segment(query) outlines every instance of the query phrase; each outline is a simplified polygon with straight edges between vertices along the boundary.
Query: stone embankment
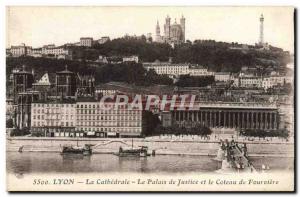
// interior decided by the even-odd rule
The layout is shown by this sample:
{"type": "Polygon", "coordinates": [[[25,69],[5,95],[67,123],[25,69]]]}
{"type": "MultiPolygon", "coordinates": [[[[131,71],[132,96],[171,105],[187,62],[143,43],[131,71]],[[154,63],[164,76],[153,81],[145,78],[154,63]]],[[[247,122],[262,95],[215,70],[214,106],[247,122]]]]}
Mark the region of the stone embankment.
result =
{"type": "MultiPolygon", "coordinates": [[[[93,153],[113,153],[118,151],[120,147],[132,146],[132,142],[134,147],[143,146],[148,146],[149,151],[155,150],[156,154],[166,154],[189,155],[216,155],[219,145],[219,140],[189,139],[174,139],[152,138],[95,138],[52,138],[30,137],[7,137],[7,151],[17,151],[21,148],[23,152],[60,152],[62,147],[67,144],[83,146],[85,144],[93,144],[93,153]]],[[[246,141],[238,140],[238,142],[247,144],[249,156],[256,156],[293,157],[294,153],[294,143],[279,141],[246,141]]]]}

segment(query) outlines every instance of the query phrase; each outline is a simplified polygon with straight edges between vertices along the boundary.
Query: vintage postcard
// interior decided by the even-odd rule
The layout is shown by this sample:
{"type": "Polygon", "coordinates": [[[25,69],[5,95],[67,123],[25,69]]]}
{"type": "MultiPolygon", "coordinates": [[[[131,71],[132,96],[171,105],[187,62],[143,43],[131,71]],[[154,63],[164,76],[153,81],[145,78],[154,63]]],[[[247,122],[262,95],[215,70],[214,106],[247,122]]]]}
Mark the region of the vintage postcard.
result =
{"type": "Polygon", "coordinates": [[[294,7],[176,7],[92,6],[88,7],[6,6],[6,143],[7,191],[141,191],[145,192],[158,191],[167,192],[236,191],[291,192],[295,190],[294,87],[294,7]]]}

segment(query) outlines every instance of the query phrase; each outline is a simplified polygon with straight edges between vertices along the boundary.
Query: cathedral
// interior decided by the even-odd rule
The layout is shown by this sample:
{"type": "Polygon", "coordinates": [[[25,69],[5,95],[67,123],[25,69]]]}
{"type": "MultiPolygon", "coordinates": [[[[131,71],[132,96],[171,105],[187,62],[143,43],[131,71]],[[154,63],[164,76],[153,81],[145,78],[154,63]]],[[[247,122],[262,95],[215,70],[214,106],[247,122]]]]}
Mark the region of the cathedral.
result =
{"type": "Polygon", "coordinates": [[[156,32],[155,41],[158,42],[163,43],[168,43],[172,45],[176,44],[180,44],[185,42],[185,18],[182,16],[180,20],[180,24],[177,24],[176,19],[175,20],[175,21],[172,25],[171,23],[171,19],[168,15],[165,20],[164,31],[164,36],[160,35],[160,28],[158,20],[157,23],[156,28],[156,32]]]}

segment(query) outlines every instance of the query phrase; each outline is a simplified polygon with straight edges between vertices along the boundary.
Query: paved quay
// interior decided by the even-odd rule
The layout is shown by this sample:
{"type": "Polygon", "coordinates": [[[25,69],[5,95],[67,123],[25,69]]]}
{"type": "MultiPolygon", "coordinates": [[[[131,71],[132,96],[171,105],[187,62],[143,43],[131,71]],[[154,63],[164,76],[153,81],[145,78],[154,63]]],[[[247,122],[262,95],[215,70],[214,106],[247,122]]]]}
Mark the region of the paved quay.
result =
{"type": "MultiPolygon", "coordinates": [[[[23,146],[23,152],[60,152],[63,145],[75,145],[94,144],[93,153],[113,153],[118,151],[120,146],[124,147],[132,145],[136,147],[141,146],[148,146],[150,150],[155,150],[156,154],[169,155],[175,154],[180,155],[216,155],[219,145],[219,139],[212,139],[196,138],[192,139],[184,138],[173,138],[171,139],[164,136],[163,137],[143,138],[85,138],[56,138],[34,137],[7,137],[7,151],[18,151],[21,146],[23,146]]],[[[294,145],[291,141],[287,142],[281,140],[277,141],[273,139],[272,141],[254,141],[238,140],[239,145],[245,143],[247,144],[249,156],[266,156],[293,157],[294,153],[294,145]]]]}

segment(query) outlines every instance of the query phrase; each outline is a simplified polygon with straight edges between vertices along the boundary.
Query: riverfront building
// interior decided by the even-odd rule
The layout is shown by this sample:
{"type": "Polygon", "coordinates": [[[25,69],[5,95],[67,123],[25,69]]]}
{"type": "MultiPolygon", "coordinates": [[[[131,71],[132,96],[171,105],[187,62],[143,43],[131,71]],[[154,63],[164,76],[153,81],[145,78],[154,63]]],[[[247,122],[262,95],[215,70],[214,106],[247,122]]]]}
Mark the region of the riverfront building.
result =
{"type": "Polygon", "coordinates": [[[144,111],[137,109],[130,109],[125,105],[115,107],[114,102],[108,102],[104,104],[104,107],[113,107],[109,111],[101,107],[99,102],[93,101],[79,101],[77,102],[70,102],[66,103],[62,102],[48,102],[42,103],[36,102],[31,104],[31,130],[34,135],[38,136],[61,137],[137,137],[141,135],[146,126],[144,119],[145,117],[144,111]]]}
{"type": "Polygon", "coordinates": [[[76,132],[84,132],[87,136],[108,137],[130,137],[134,136],[136,137],[141,135],[142,131],[145,127],[143,119],[143,111],[138,109],[129,109],[127,105],[123,105],[115,107],[115,103],[111,102],[105,103],[105,107],[109,107],[113,109],[109,110],[106,110],[101,107],[99,102],[76,102],[76,110],[77,114],[76,119],[76,132]]]}
{"type": "MultiPolygon", "coordinates": [[[[75,103],[50,103],[52,102],[44,103],[37,103],[31,103],[31,131],[34,135],[38,136],[59,137],[71,137],[75,136],[76,116],[75,103]]],[[[83,134],[80,135],[83,136],[83,134]]]]}

